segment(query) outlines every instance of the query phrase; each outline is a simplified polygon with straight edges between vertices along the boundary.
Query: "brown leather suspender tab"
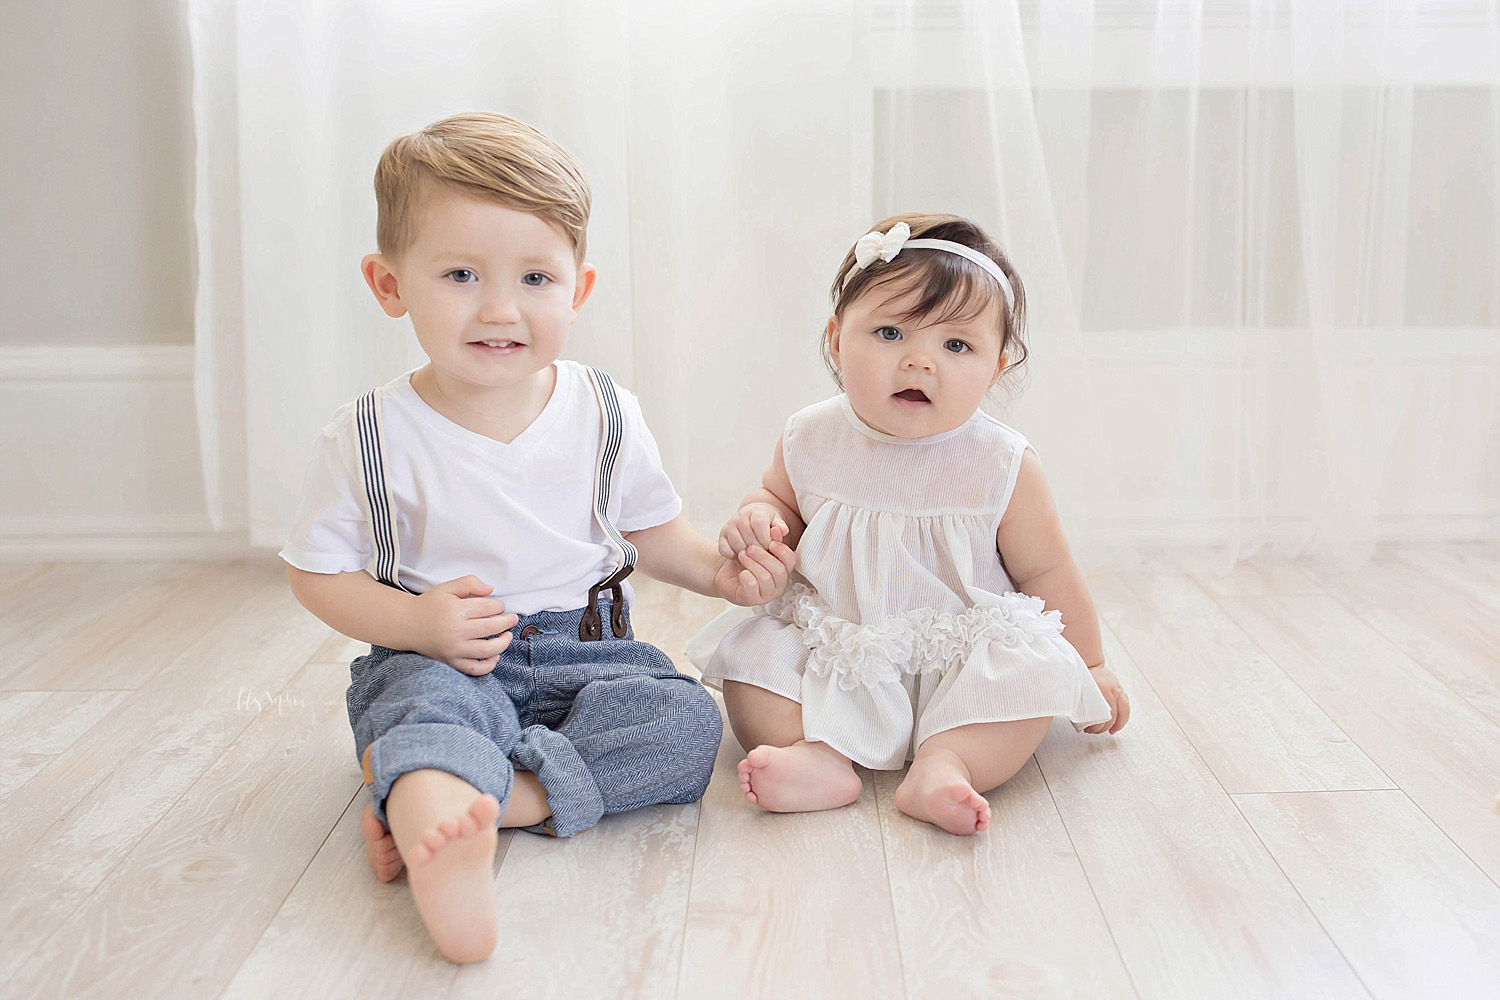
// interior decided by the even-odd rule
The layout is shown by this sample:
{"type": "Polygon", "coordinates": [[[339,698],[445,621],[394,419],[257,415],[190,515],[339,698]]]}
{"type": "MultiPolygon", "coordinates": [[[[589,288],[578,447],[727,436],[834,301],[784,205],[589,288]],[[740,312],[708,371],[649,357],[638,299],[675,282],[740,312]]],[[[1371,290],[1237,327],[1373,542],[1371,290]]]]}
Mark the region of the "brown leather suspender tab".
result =
{"type": "Polygon", "coordinates": [[[611,598],[611,632],[617,638],[624,639],[628,633],[625,603],[621,585],[633,570],[633,566],[624,566],[604,580],[590,588],[587,607],[580,622],[579,631],[580,642],[597,641],[602,638],[602,623],[597,604],[601,591],[608,590],[611,598]]]}

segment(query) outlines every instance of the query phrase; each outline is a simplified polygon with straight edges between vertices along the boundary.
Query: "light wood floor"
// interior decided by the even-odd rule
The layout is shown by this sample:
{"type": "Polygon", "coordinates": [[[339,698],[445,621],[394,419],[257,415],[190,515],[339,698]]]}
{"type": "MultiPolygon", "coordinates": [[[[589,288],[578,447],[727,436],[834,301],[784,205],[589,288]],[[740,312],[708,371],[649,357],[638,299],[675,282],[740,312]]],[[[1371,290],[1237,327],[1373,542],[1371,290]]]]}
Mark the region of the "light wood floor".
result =
{"type": "MultiPolygon", "coordinates": [[[[66,997],[682,997],[1497,998],[1500,990],[1500,545],[1395,548],[1351,574],[1278,559],[1253,560],[1226,577],[1187,553],[1156,553],[1140,570],[1093,576],[1110,659],[1132,695],[1134,719],[1117,739],[1085,737],[1057,724],[1022,773],[990,796],[996,816],[989,834],[959,840],[905,818],[890,803],[899,774],[867,774],[862,799],[839,812],[777,817],[745,804],[733,777],[740,750],[728,736],[705,801],[614,817],[571,841],[504,833],[494,879],[502,946],[489,962],[459,970],[436,957],[401,881],[382,886],[366,872],[358,824],[363,798],[342,698],[355,645],[303,613],[289,597],[279,564],[0,566],[0,996],[66,997]]],[[[643,584],[636,627],[674,655],[717,603],[643,584]]]]}

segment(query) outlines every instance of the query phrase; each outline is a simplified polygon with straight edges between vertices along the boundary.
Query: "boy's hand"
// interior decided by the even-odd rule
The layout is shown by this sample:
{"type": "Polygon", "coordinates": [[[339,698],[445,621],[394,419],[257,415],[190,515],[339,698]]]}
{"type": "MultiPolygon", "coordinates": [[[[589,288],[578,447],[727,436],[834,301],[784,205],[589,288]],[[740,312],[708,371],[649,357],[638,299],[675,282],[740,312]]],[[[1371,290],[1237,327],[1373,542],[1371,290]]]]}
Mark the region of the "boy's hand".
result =
{"type": "Polygon", "coordinates": [[[416,598],[412,631],[419,639],[413,650],[447,664],[463,673],[473,676],[485,675],[495,668],[499,655],[510,645],[512,637],[509,631],[518,621],[518,615],[506,613],[503,601],[488,597],[494,588],[471,575],[441,583],[416,598]]]}
{"type": "Polygon", "coordinates": [[[1111,708],[1112,717],[1108,723],[1102,723],[1085,729],[1085,733],[1100,734],[1107,732],[1112,735],[1116,733],[1126,725],[1130,715],[1129,699],[1115,674],[1102,664],[1089,669],[1090,673],[1111,708]]]}
{"type": "Polygon", "coordinates": [[[764,604],[779,596],[786,588],[790,574],[796,564],[796,553],[778,539],[765,548],[753,543],[734,556],[722,559],[715,577],[715,585],[722,597],[733,603],[744,606],[754,606],[764,604]]]}
{"type": "Polygon", "coordinates": [[[751,503],[741,508],[721,529],[718,546],[719,554],[732,563],[738,555],[753,545],[759,545],[762,550],[769,551],[774,543],[778,543],[785,539],[789,532],[788,527],[778,510],[769,503],[751,503]]]}

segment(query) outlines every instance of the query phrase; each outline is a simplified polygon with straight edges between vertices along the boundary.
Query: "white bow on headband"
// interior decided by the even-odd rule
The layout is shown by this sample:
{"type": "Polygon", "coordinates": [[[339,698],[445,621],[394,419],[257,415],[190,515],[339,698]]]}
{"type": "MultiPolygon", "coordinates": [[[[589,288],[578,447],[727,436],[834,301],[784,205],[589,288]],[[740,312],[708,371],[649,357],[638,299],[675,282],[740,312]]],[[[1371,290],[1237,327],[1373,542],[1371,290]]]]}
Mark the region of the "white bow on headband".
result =
{"type": "Polygon", "coordinates": [[[896,256],[910,237],[910,226],[902,221],[891,227],[887,233],[871,232],[860,238],[855,245],[856,270],[866,268],[877,259],[887,263],[896,256]]]}
{"type": "Polygon", "coordinates": [[[846,276],[844,282],[845,287],[852,281],[856,273],[878,260],[888,263],[904,249],[935,249],[955,254],[971,261],[991,275],[1000,285],[1008,310],[1015,309],[1014,294],[1010,281],[998,265],[988,256],[962,244],[946,240],[930,239],[910,240],[910,227],[906,222],[894,224],[885,234],[875,231],[869,232],[857,241],[854,249],[855,263],[846,276]]]}

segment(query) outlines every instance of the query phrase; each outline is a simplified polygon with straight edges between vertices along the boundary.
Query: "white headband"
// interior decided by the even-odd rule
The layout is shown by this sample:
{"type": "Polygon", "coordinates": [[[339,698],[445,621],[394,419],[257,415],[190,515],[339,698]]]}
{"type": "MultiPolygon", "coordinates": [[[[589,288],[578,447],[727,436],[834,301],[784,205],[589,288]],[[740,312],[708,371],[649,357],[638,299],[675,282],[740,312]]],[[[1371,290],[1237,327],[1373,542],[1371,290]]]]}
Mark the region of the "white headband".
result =
{"type": "Polygon", "coordinates": [[[858,272],[877,260],[889,262],[904,249],[932,249],[945,251],[968,259],[990,274],[1000,284],[1009,312],[1014,310],[1014,294],[1011,284],[1002,270],[990,257],[960,243],[935,239],[910,239],[910,226],[900,221],[884,234],[873,231],[860,238],[855,245],[855,263],[846,276],[844,283],[845,288],[858,272]]]}

